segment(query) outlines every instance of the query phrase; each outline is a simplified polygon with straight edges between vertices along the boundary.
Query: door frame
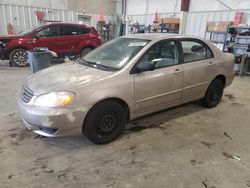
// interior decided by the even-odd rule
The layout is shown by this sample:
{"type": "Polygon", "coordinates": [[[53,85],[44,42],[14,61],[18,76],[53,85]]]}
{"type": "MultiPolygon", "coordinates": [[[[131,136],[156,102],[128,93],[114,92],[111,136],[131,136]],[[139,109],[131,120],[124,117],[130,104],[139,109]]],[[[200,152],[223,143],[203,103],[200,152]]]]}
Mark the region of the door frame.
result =
{"type": "MultiPolygon", "coordinates": [[[[139,63],[141,63],[140,61],[142,57],[158,43],[164,42],[171,41],[175,42],[175,45],[177,45],[177,56],[178,60],[177,64],[175,64],[163,67],[159,67],[159,68],[152,70],[154,71],[150,71],[151,72],[155,71],[159,69],[167,69],[171,67],[178,66],[183,66],[182,61],[181,53],[180,53],[182,49],[181,48],[180,44],[179,39],[174,38],[170,38],[168,39],[164,39],[157,41],[150,46],[143,54],[141,54],[137,61],[130,70],[129,74],[133,76],[134,78],[134,108],[136,109],[135,89],[135,76],[138,74],[142,74],[145,72],[149,72],[149,71],[139,72],[138,71],[136,68],[139,63]]],[[[184,73],[182,71],[182,85],[180,89],[180,94],[182,97],[183,83],[183,75],[184,73]]],[[[149,111],[145,113],[141,114],[136,114],[140,116],[151,113],[158,110],[153,110],[155,111],[149,111]]],[[[166,108],[173,106],[180,105],[178,104],[174,105],[166,106],[166,108]]],[[[181,101],[181,96],[180,99],[179,104],[181,101]]],[[[163,108],[159,110],[166,109],[164,108],[163,108]]],[[[167,94],[163,94],[164,96],[165,95],[167,94]]],[[[162,94],[160,95],[159,96],[163,95],[162,94]]]]}
{"type": "Polygon", "coordinates": [[[210,59],[214,59],[214,54],[210,47],[203,41],[195,38],[181,38],[179,39],[178,39],[180,54],[181,64],[193,63],[193,62],[205,60],[210,59]],[[206,49],[207,49],[211,52],[212,56],[212,58],[209,58],[197,60],[188,62],[184,62],[184,57],[183,48],[181,43],[182,41],[186,41],[195,42],[199,43],[206,47],[206,49]]]}
{"type": "Polygon", "coordinates": [[[150,46],[138,59],[136,63],[135,62],[133,66],[130,70],[129,73],[130,75],[137,74],[139,73],[137,69],[136,68],[143,55],[153,48],[155,44],[166,41],[172,41],[176,42],[177,48],[177,54],[178,60],[178,64],[174,65],[169,65],[171,66],[156,68],[158,69],[165,68],[173,66],[179,65],[183,63],[182,59],[183,57],[182,58],[182,53],[180,53],[182,49],[180,45],[181,45],[179,41],[179,39],[175,39],[175,38],[173,39],[164,39],[157,41],[150,46]]]}

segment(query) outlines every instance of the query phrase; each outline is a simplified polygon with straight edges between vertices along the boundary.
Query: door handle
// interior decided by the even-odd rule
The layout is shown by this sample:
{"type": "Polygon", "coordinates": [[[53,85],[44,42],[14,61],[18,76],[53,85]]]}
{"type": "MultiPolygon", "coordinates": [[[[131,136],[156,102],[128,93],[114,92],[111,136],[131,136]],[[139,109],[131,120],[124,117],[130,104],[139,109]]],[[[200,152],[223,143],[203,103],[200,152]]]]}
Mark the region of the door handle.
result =
{"type": "Polygon", "coordinates": [[[181,71],[178,67],[177,70],[176,68],[174,74],[177,74],[182,73],[182,69],[181,71]]]}
{"type": "Polygon", "coordinates": [[[208,64],[209,66],[214,65],[214,62],[209,62],[208,64]]]}

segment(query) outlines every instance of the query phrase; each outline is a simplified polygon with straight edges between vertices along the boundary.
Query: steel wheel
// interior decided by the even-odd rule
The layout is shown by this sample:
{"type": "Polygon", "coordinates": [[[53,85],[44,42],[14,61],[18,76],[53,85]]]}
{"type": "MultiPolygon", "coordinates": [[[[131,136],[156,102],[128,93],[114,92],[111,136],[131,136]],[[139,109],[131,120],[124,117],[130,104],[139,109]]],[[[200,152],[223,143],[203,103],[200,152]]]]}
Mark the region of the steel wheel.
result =
{"type": "Polygon", "coordinates": [[[108,135],[113,134],[111,133],[115,130],[119,123],[119,117],[116,113],[112,111],[107,111],[109,112],[106,112],[100,117],[98,123],[97,121],[96,128],[98,133],[103,136],[104,135],[108,135]]]}
{"type": "Polygon", "coordinates": [[[216,106],[220,101],[223,94],[224,87],[224,83],[219,79],[214,79],[207,90],[205,97],[202,100],[201,98],[201,103],[206,107],[211,108],[216,106]]]}
{"type": "Polygon", "coordinates": [[[211,89],[210,101],[213,103],[216,103],[220,97],[222,92],[221,91],[220,87],[217,86],[219,85],[215,85],[214,88],[211,89]]]}
{"type": "Polygon", "coordinates": [[[122,133],[127,120],[126,118],[127,116],[127,112],[126,112],[121,104],[115,101],[107,100],[108,101],[104,101],[97,104],[91,109],[86,118],[83,127],[83,131],[86,136],[90,140],[94,143],[99,144],[106,144],[114,140],[119,137],[122,133]]]}

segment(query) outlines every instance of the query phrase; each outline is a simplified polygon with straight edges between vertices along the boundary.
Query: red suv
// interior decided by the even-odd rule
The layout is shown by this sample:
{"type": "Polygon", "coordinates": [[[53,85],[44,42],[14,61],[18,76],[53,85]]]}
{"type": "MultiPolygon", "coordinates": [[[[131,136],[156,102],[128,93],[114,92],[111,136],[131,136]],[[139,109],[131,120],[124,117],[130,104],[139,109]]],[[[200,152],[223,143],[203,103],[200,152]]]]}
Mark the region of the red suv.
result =
{"type": "Polygon", "coordinates": [[[48,49],[57,53],[58,57],[64,57],[67,55],[79,55],[84,56],[92,50],[100,45],[101,41],[99,36],[97,32],[93,27],[89,27],[85,25],[79,24],[57,23],[50,23],[45,25],[34,28],[33,29],[18,33],[17,35],[11,36],[0,36],[0,59],[5,60],[10,60],[12,64],[19,66],[27,66],[26,51],[39,47],[47,47],[48,49]]]}

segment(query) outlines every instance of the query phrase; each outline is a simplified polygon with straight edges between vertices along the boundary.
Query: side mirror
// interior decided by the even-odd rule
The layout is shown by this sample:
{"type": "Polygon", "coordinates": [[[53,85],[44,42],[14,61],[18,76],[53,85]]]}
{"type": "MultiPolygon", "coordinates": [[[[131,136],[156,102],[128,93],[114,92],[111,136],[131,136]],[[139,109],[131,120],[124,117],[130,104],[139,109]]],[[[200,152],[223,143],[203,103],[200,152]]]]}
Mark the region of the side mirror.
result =
{"type": "Polygon", "coordinates": [[[139,63],[136,68],[137,68],[138,72],[151,71],[153,71],[155,67],[155,64],[151,62],[152,63],[147,62],[145,63],[139,63]]]}

